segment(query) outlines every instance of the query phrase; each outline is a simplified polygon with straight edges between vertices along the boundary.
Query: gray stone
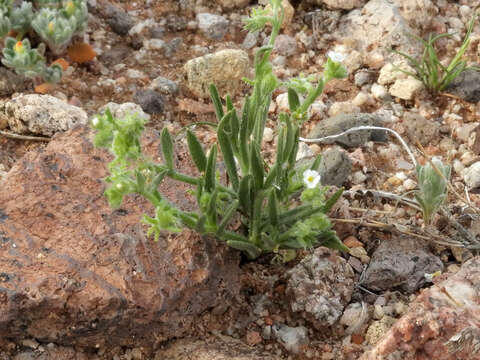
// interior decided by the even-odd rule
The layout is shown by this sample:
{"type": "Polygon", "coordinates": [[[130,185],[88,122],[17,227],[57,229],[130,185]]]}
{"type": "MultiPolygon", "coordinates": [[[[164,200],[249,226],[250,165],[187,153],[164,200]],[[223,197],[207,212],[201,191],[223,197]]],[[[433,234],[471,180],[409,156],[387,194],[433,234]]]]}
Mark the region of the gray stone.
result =
{"type": "Polygon", "coordinates": [[[102,14],[105,19],[106,23],[111,27],[114,32],[120,35],[127,35],[129,31],[134,25],[134,21],[127,12],[126,12],[121,8],[108,2],[105,2],[105,6],[102,10],[102,14]]]}
{"type": "Polygon", "coordinates": [[[176,15],[171,13],[171,14],[167,15],[166,20],[166,25],[167,29],[171,32],[177,32],[185,30],[187,27],[188,22],[186,18],[185,17],[176,15]]]}
{"type": "Polygon", "coordinates": [[[21,92],[25,90],[30,81],[22,76],[18,75],[15,73],[1,66],[0,71],[0,96],[8,96],[16,92],[21,92]]]}
{"type": "Polygon", "coordinates": [[[197,13],[197,19],[199,28],[203,33],[206,37],[212,40],[220,40],[224,37],[228,30],[229,21],[222,16],[208,13],[197,13]]]}
{"type": "Polygon", "coordinates": [[[286,57],[294,55],[297,51],[297,44],[296,39],[290,36],[281,34],[276,39],[274,47],[274,51],[281,55],[286,56],[286,57]]]}
{"type": "Polygon", "coordinates": [[[257,32],[248,32],[242,44],[242,47],[245,49],[250,49],[256,46],[258,42],[259,34],[258,30],[257,32]]]}
{"type": "Polygon", "coordinates": [[[213,82],[217,87],[221,95],[228,93],[234,94],[238,89],[241,83],[241,79],[248,75],[250,64],[248,55],[244,50],[230,49],[225,49],[212,54],[208,54],[204,56],[189,60],[183,68],[187,78],[187,86],[196,96],[209,98],[209,87],[213,82]]]}
{"type": "Polygon", "coordinates": [[[117,64],[122,63],[124,59],[125,59],[132,53],[132,48],[125,44],[121,43],[114,46],[107,51],[103,52],[101,56],[100,55],[100,60],[105,66],[110,67],[117,64]]]}
{"type": "Polygon", "coordinates": [[[6,120],[11,130],[16,133],[21,134],[30,133],[47,136],[51,136],[60,131],[65,131],[70,129],[79,124],[86,124],[87,120],[87,114],[83,109],[66,103],[50,95],[30,94],[25,95],[21,95],[12,99],[0,101],[0,125],[6,120]]]}
{"type": "Polygon", "coordinates": [[[325,329],[335,324],[342,315],[344,308],[350,301],[354,286],[354,273],[350,265],[334,251],[323,247],[320,247],[314,250],[313,254],[307,256],[297,265],[288,272],[287,293],[290,299],[290,307],[293,312],[300,312],[301,316],[312,323],[316,329],[325,329]]]}
{"type": "Polygon", "coordinates": [[[296,327],[291,327],[281,324],[283,325],[273,325],[273,332],[279,342],[284,346],[287,351],[298,354],[309,342],[308,337],[308,329],[302,326],[296,327]]]}
{"type": "Polygon", "coordinates": [[[403,123],[405,127],[407,134],[407,138],[414,144],[419,142],[424,146],[429,144],[438,139],[439,137],[440,124],[433,120],[429,120],[425,118],[421,115],[417,113],[408,112],[403,115],[403,123]]]}
{"type": "Polygon", "coordinates": [[[175,38],[174,38],[166,44],[165,49],[165,56],[169,58],[173,56],[179,48],[183,42],[183,38],[181,37],[177,37],[175,38]]]}
{"type": "Polygon", "coordinates": [[[446,90],[447,92],[457,96],[464,100],[472,103],[476,103],[480,101],[480,72],[470,69],[460,74],[450,85],[446,90]]]}
{"type": "Polygon", "coordinates": [[[396,237],[390,240],[386,240],[382,241],[372,256],[370,263],[364,274],[362,285],[367,288],[374,291],[399,290],[408,294],[413,293],[425,284],[425,274],[428,274],[443,270],[443,263],[439,258],[431,253],[426,245],[417,239],[413,239],[404,237],[396,237]]]}
{"type": "Polygon", "coordinates": [[[178,86],[177,82],[168,79],[160,76],[151,81],[149,88],[152,90],[158,91],[164,94],[172,95],[176,95],[178,92],[178,86]]]}
{"type": "Polygon", "coordinates": [[[338,29],[337,37],[343,38],[347,38],[355,40],[359,49],[369,52],[376,49],[381,51],[384,56],[392,56],[391,49],[393,48],[407,53],[413,56],[420,53],[421,49],[420,43],[408,35],[414,33],[402,16],[398,8],[392,1],[380,0],[371,0],[361,9],[356,9],[351,11],[341,19],[338,29]]]}
{"type": "Polygon", "coordinates": [[[370,71],[366,70],[361,70],[357,72],[356,72],[354,76],[354,82],[356,86],[360,87],[369,83],[372,82],[372,75],[370,71]]]}
{"type": "Polygon", "coordinates": [[[319,37],[325,36],[329,36],[337,30],[337,26],[340,19],[341,13],[338,11],[334,11],[320,8],[308,13],[304,16],[304,20],[311,28],[315,27],[316,32],[317,33],[313,35],[319,37]]]}
{"type": "Polygon", "coordinates": [[[159,114],[163,113],[164,109],[164,101],[163,96],[159,92],[152,90],[140,90],[135,93],[134,98],[135,102],[140,105],[143,111],[149,114],[159,114]]]}
{"type": "Polygon", "coordinates": [[[321,177],[321,181],[322,185],[333,185],[340,187],[346,182],[351,172],[352,168],[352,162],[348,155],[343,151],[335,148],[325,151],[322,156],[319,168],[319,173],[321,177]]]}
{"type": "MultiPolygon", "coordinates": [[[[375,114],[363,113],[354,113],[350,114],[341,114],[327,119],[318,123],[310,132],[307,138],[320,138],[332,135],[337,135],[351,128],[362,126],[383,126],[383,120],[381,116],[375,114]]],[[[356,147],[364,145],[367,141],[373,141],[386,142],[388,138],[384,130],[360,130],[342,136],[333,140],[326,140],[322,143],[333,143],[335,142],[346,147],[356,147]]]]}
{"type": "Polygon", "coordinates": [[[280,55],[275,57],[271,60],[272,64],[274,66],[282,67],[286,65],[286,62],[287,60],[285,56],[280,55]]]}

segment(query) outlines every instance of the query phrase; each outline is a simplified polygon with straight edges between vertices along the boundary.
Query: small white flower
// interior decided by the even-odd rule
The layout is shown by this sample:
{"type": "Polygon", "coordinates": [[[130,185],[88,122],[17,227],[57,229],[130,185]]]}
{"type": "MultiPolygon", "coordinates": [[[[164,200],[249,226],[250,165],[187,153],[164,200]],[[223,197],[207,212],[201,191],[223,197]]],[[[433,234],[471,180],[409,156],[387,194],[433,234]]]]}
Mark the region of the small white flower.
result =
{"type": "Polygon", "coordinates": [[[117,183],[116,186],[118,190],[122,190],[123,188],[123,184],[121,183],[117,183]]]}
{"type": "Polygon", "coordinates": [[[306,170],[303,174],[303,180],[307,188],[312,189],[316,187],[319,184],[320,180],[320,175],[317,171],[313,170],[306,170]]]}
{"type": "Polygon", "coordinates": [[[94,117],[92,120],[92,124],[95,128],[96,127],[99,125],[99,121],[98,117],[94,117]]]}
{"type": "Polygon", "coordinates": [[[337,62],[339,63],[344,61],[345,59],[345,55],[339,52],[331,51],[330,50],[327,54],[327,58],[328,56],[332,61],[337,62]]]}

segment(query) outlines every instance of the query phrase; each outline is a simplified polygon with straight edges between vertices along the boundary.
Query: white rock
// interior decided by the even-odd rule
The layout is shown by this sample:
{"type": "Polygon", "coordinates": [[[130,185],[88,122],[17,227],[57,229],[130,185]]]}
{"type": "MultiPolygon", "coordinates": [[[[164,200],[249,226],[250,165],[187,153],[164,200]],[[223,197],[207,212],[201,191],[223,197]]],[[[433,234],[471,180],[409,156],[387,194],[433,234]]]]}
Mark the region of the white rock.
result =
{"type": "Polygon", "coordinates": [[[382,85],[388,85],[393,83],[399,79],[404,79],[408,77],[408,75],[399,69],[415,73],[414,69],[410,67],[406,61],[402,59],[394,62],[395,63],[388,63],[383,66],[380,71],[379,77],[377,82],[382,85]]]}
{"type": "Polygon", "coordinates": [[[409,77],[410,78],[396,80],[394,84],[390,87],[389,92],[392,96],[402,99],[407,100],[411,100],[415,94],[419,91],[424,87],[422,82],[416,79],[409,77]]]}
{"type": "Polygon", "coordinates": [[[463,125],[459,127],[455,127],[454,129],[457,139],[458,139],[464,142],[467,142],[472,132],[479,125],[478,121],[473,123],[468,123],[463,125]]]}
{"type": "Polygon", "coordinates": [[[460,159],[463,165],[468,166],[472,164],[475,160],[477,158],[475,154],[470,151],[466,151],[461,155],[460,159]]]}
{"type": "Polygon", "coordinates": [[[264,130],[263,141],[266,142],[271,142],[273,139],[273,130],[271,128],[267,127],[266,126],[264,130]]]}
{"type": "Polygon", "coordinates": [[[152,38],[154,39],[145,39],[143,43],[144,48],[145,48],[148,50],[153,50],[155,51],[162,50],[165,48],[166,42],[160,39],[152,38]]]}
{"type": "Polygon", "coordinates": [[[234,49],[227,49],[190,60],[184,65],[184,69],[187,79],[187,87],[199,97],[209,97],[209,86],[212,82],[216,85],[220,94],[225,94],[229,93],[232,95],[238,91],[242,78],[248,76],[248,72],[250,67],[250,63],[248,55],[245,51],[234,49]]]}
{"type": "Polygon", "coordinates": [[[373,318],[377,320],[382,319],[385,314],[383,308],[383,306],[378,304],[375,304],[374,307],[373,318]]]}
{"type": "Polygon", "coordinates": [[[21,134],[30,133],[41,135],[50,136],[60,131],[66,131],[79,124],[87,124],[87,113],[83,109],[69,104],[54,97],[49,95],[31,94],[22,95],[0,102],[0,123],[6,120],[11,130],[15,133],[21,134]]]}
{"type": "Polygon", "coordinates": [[[393,0],[398,7],[402,15],[406,20],[412,28],[422,30],[428,28],[432,21],[434,17],[438,14],[438,8],[442,6],[438,4],[438,1],[426,0],[393,0]]]}
{"type": "Polygon", "coordinates": [[[344,102],[337,102],[333,103],[328,111],[328,115],[331,117],[341,114],[357,113],[361,113],[361,109],[350,101],[346,101],[344,102]]]}
{"type": "Polygon", "coordinates": [[[288,94],[289,93],[281,93],[283,94],[279,94],[276,98],[276,102],[278,110],[278,111],[283,112],[287,112],[289,111],[288,94]]]}
{"type": "Polygon", "coordinates": [[[465,168],[461,161],[457,159],[456,158],[453,162],[453,169],[456,174],[462,174],[465,168]]]}
{"type": "Polygon", "coordinates": [[[403,183],[404,188],[408,191],[415,189],[417,184],[414,180],[410,179],[406,179],[403,183]]]}
{"type": "Polygon", "coordinates": [[[139,104],[129,102],[120,104],[111,102],[100,108],[99,112],[102,113],[108,108],[111,112],[114,117],[119,118],[123,118],[127,115],[135,114],[140,117],[148,121],[150,119],[150,115],[144,112],[139,104]]]}
{"type": "Polygon", "coordinates": [[[158,26],[158,23],[154,20],[150,18],[149,19],[139,22],[129,30],[129,35],[133,37],[138,36],[144,29],[148,29],[153,28],[158,26]]]}
{"type": "Polygon", "coordinates": [[[327,109],[327,105],[320,100],[318,100],[312,104],[309,110],[309,113],[310,117],[316,117],[320,118],[324,116],[327,109]]]}
{"type": "Polygon", "coordinates": [[[297,161],[304,158],[307,158],[315,156],[315,155],[308,145],[306,143],[302,142],[299,145],[299,147],[296,158],[297,161]]]}
{"type": "Polygon", "coordinates": [[[472,10],[469,6],[465,5],[461,5],[459,9],[459,13],[463,21],[467,22],[471,17],[472,13],[472,10]]]}
{"type": "Polygon", "coordinates": [[[351,11],[343,17],[338,27],[340,33],[335,35],[340,38],[351,38],[357,41],[358,50],[362,52],[366,53],[374,49],[381,51],[386,56],[392,56],[390,49],[395,48],[400,51],[413,55],[420,53],[421,49],[420,43],[408,36],[413,33],[413,31],[402,16],[398,8],[392,1],[380,0],[371,0],[361,9],[356,9],[351,11]]]}
{"type": "Polygon", "coordinates": [[[383,100],[389,97],[388,93],[385,87],[376,83],[372,85],[371,90],[373,97],[379,100],[383,100]]]}
{"type": "Polygon", "coordinates": [[[369,95],[364,92],[359,92],[356,96],[352,101],[353,105],[360,107],[366,104],[370,100],[369,95]]]}
{"type": "Polygon", "coordinates": [[[403,172],[397,172],[395,175],[396,178],[404,181],[405,180],[407,179],[407,175],[403,172]]]}
{"type": "Polygon", "coordinates": [[[367,178],[367,176],[361,171],[356,171],[352,176],[352,182],[357,185],[360,184],[364,183],[367,178]]]}
{"type": "Polygon", "coordinates": [[[358,69],[363,66],[364,61],[362,53],[359,52],[355,50],[350,50],[346,56],[345,61],[344,59],[343,64],[346,68],[348,72],[348,73],[352,73],[356,71],[358,69]]]}
{"type": "Polygon", "coordinates": [[[298,327],[290,327],[283,324],[279,326],[274,325],[273,330],[274,334],[287,351],[294,353],[298,353],[304,345],[308,343],[308,329],[302,326],[298,327]]]}
{"type": "Polygon", "coordinates": [[[138,79],[145,78],[146,76],[146,74],[141,71],[134,69],[128,69],[126,72],[126,76],[131,79],[138,79]]]}
{"type": "Polygon", "coordinates": [[[480,187],[480,162],[476,162],[465,170],[464,173],[464,180],[466,185],[470,188],[476,188],[480,187]]]}
{"type": "Polygon", "coordinates": [[[463,22],[457,17],[450,17],[449,19],[448,17],[448,22],[452,28],[457,30],[457,31],[462,29],[464,26],[463,22]]]}
{"type": "Polygon", "coordinates": [[[355,325],[358,323],[362,316],[362,312],[364,312],[362,309],[362,304],[358,302],[354,302],[354,303],[349,304],[345,309],[342,316],[339,321],[340,324],[350,327],[355,325]]]}

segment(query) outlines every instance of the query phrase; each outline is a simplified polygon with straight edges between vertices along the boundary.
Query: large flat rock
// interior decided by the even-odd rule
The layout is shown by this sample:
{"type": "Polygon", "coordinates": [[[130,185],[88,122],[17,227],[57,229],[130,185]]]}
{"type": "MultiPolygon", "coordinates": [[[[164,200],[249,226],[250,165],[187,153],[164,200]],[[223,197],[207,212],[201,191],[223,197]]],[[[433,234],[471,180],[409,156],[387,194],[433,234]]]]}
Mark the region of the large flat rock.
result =
{"type": "MultiPolygon", "coordinates": [[[[202,312],[218,306],[226,308],[238,290],[238,253],[228,249],[212,239],[204,239],[188,231],[178,234],[166,234],[157,242],[144,236],[145,230],[138,224],[142,214],[153,210],[142,198],[130,196],[121,209],[113,210],[109,207],[103,194],[105,186],[102,180],[107,174],[105,167],[111,156],[106,151],[95,149],[90,140],[92,135],[86,127],[77,127],[67,133],[55,136],[45,149],[30,152],[14,166],[0,185],[0,337],[17,342],[24,338],[35,338],[39,342],[86,347],[142,346],[146,349],[154,349],[157,344],[167,339],[189,335],[202,312]]],[[[192,202],[182,184],[168,182],[162,186],[162,191],[184,208],[192,207],[192,202]]],[[[158,136],[150,132],[146,135],[145,144],[151,157],[158,158],[158,136]]]]}

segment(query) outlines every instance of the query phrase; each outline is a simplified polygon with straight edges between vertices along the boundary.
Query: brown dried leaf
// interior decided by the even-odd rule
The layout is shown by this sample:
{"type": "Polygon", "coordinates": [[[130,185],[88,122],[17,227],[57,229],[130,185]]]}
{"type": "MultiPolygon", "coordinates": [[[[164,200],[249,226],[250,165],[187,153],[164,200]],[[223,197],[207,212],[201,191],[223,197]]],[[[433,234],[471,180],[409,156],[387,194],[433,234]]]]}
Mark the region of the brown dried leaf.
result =
{"type": "Polygon", "coordinates": [[[92,46],[86,43],[76,43],[69,47],[67,51],[70,58],[73,62],[79,63],[83,63],[91,61],[96,56],[96,52],[93,50],[92,46]]]}

